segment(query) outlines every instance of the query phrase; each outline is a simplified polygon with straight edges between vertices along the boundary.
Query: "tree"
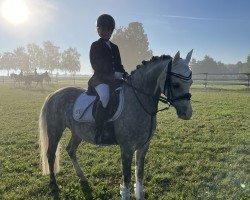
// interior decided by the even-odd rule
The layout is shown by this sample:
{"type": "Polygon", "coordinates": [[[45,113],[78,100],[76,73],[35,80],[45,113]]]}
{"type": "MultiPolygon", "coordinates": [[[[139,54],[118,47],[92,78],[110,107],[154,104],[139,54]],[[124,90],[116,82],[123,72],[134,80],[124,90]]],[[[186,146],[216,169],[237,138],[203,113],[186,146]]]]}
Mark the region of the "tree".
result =
{"type": "Polygon", "coordinates": [[[144,32],[144,29],[142,23],[136,22],[131,22],[127,28],[121,28],[117,30],[114,34],[112,39],[110,40],[119,46],[121,56],[125,69],[129,71],[133,70],[139,64],[144,60],[150,59],[152,56],[152,50],[149,49],[149,44],[147,36],[144,32]]]}
{"type": "Polygon", "coordinates": [[[247,60],[246,66],[244,70],[244,73],[250,73],[250,55],[248,55],[247,60]]]}
{"type": "Polygon", "coordinates": [[[61,68],[60,67],[60,58],[59,47],[55,46],[54,45],[53,43],[49,41],[45,41],[43,44],[44,58],[44,65],[43,69],[48,70],[49,70],[51,74],[53,70],[61,68]]]}
{"type": "Polygon", "coordinates": [[[15,60],[15,55],[13,53],[9,52],[4,52],[1,58],[1,62],[0,63],[1,69],[7,70],[8,71],[8,75],[9,75],[9,71],[12,69],[14,69],[15,71],[16,68],[14,60],[15,60]]]}
{"type": "Polygon", "coordinates": [[[21,69],[26,72],[29,72],[30,71],[29,64],[29,59],[28,55],[25,51],[25,48],[23,47],[19,47],[13,51],[14,53],[14,58],[15,56],[14,62],[16,69],[21,69]]]}
{"type": "Polygon", "coordinates": [[[197,71],[198,65],[197,64],[197,60],[193,58],[192,59],[189,65],[191,69],[193,72],[196,71],[197,71]]]}
{"type": "Polygon", "coordinates": [[[29,64],[30,64],[29,68],[33,71],[36,69],[41,68],[43,68],[44,64],[44,53],[42,48],[35,44],[28,44],[27,46],[27,50],[29,58],[29,64]]]}
{"type": "Polygon", "coordinates": [[[239,67],[239,73],[240,73],[238,77],[240,80],[244,80],[248,79],[248,76],[244,73],[250,73],[250,69],[249,71],[247,71],[248,67],[248,62],[245,63],[239,62],[237,64],[239,67]]]}
{"type": "Polygon", "coordinates": [[[225,64],[220,61],[218,62],[217,63],[217,67],[219,72],[224,73],[228,73],[229,71],[229,70],[226,66],[225,64]]]}
{"type": "Polygon", "coordinates": [[[198,61],[197,64],[198,65],[196,73],[219,73],[220,71],[218,67],[217,62],[212,58],[207,55],[206,55],[202,61],[198,61]]]}
{"type": "Polygon", "coordinates": [[[78,53],[76,48],[69,48],[62,53],[61,68],[63,70],[66,72],[67,71],[72,72],[76,73],[74,72],[80,71],[81,66],[79,58],[80,58],[80,54],[78,53]]]}

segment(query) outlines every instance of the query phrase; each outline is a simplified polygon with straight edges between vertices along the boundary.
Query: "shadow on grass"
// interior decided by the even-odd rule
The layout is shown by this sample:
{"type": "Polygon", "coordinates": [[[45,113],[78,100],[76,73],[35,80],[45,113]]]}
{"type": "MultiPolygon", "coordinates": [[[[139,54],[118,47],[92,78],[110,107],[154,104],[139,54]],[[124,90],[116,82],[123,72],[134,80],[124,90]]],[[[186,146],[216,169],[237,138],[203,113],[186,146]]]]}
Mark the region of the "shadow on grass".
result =
{"type": "Polygon", "coordinates": [[[51,192],[50,190],[51,197],[52,195],[54,200],[59,200],[60,198],[60,192],[59,188],[54,186],[55,187],[51,187],[51,192]]]}
{"type": "Polygon", "coordinates": [[[83,193],[86,200],[93,200],[92,191],[92,189],[87,181],[80,181],[81,187],[81,189],[83,193]]]}
{"type": "Polygon", "coordinates": [[[56,85],[52,85],[53,84],[49,85],[45,85],[43,88],[38,86],[37,87],[31,86],[32,87],[27,87],[24,85],[18,86],[13,87],[15,86],[13,86],[9,89],[14,90],[19,90],[29,92],[36,92],[40,93],[51,92],[55,89],[56,89],[56,85]]]}
{"type": "MultiPolygon", "coordinates": [[[[80,181],[81,189],[84,196],[84,199],[88,200],[92,200],[94,199],[92,195],[92,189],[87,181],[80,181]]],[[[55,200],[59,200],[64,198],[62,196],[60,199],[60,189],[56,186],[50,186],[50,193],[51,197],[55,200]]]]}
{"type": "Polygon", "coordinates": [[[51,92],[51,88],[21,88],[19,89],[26,92],[39,93],[46,93],[51,92]]]}

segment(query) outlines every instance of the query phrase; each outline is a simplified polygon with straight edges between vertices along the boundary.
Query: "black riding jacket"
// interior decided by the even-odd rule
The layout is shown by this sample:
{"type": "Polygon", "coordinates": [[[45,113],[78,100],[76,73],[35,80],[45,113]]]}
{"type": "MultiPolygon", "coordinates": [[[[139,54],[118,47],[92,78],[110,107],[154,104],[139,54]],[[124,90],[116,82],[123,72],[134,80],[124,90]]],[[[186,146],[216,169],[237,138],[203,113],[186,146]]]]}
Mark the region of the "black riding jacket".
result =
{"type": "Polygon", "coordinates": [[[110,43],[111,48],[107,45],[104,39],[100,38],[100,39],[92,43],[90,50],[90,59],[91,65],[94,71],[94,75],[92,77],[90,81],[92,86],[94,87],[101,83],[105,83],[107,84],[111,83],[114,79],[114,72],[120,72],[125,73],[124,67],[121,63],[121,59],[119,50],[118,46],[111,42],[110,43]]]}

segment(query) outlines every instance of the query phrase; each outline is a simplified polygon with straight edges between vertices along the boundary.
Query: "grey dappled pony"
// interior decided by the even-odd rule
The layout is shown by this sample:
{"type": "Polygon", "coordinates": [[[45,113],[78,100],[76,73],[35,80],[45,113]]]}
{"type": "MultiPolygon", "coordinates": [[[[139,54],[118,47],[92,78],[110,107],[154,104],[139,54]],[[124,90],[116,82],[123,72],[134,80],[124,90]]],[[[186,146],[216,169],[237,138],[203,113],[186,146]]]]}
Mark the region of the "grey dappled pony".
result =
{"type": "MultiPolygon", "coordinates": [[[[169,56],[153,57],[150,61],[146,61],[135,70],[125,83],[123,83],[125,97],[124,109],[119,117],[114,123],[115,135],[117,142],[120,147],[123,177],[123,182],[120,187],[120,192],[122,199],[130,199],[131,166],[134,153],[136,165],[135,175],[136,179],[135,188],[135,193],[136,199],[144,199],[143,183],[144,169],[144,162],[150,141],[156,129],[156,116],[159,99],[171,105],[176,109],[178,117],[185,120],[191,119],[192,113],[192,108],[190,102],[191,95],[189,92],[192,81],[191,77],[192,73],[188,65],[191,59],[192,51],[187,54],[186,59],[181,59],[178,51],[173,59],[169,56]],[[167,98],[161,97],[162,92],[167,98]]],[[[86,183],[87,181],[76,159],[76,151],[78,146],[82,140],[94,144],[94,123],[80,123],[75,121],[68,111],[72,108],[76,99],[84,90],[80,88],[72,87],[65,87],[49,95],[46,100],[41,110],[39,123],[40,129],[41,155],[44,174],[50,174],[50,185],[57,189],[55,174],[59,168],[59,154],[57,146],[65,128],[69,128],[72,132],[72,136],[66,149],[71,159],[76,172],[82,182],[86,183]]]]}

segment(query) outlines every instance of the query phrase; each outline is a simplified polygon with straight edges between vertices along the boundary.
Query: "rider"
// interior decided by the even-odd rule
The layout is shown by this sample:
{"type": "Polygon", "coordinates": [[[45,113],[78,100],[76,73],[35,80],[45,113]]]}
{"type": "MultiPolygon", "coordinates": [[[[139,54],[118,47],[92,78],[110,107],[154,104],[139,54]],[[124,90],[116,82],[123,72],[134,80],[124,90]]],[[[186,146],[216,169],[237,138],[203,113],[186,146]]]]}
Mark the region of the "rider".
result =
{"type": "Polygon", "coordinates": [[[104,116],[105,118],[105,108],[107,107],[109,100],[109,96],[110,84],[117,78],[125,78],[128,74],[124,69],[123,65],[121,63],[121,59],[119,50],[118,46],[113,43],[109,40],[115,28],[115,21],[113,17],[107,14],[103,14],[98,17],[97,22],[97,32],[100,37],[100,39],[92,43],[90,50],[90,62],[93,69],[94,73],[88,83],[90,88],[94,88],[100,99],[97,105],[95,116],[95,123],[96,127],[95,132],[95,143],[99,143],[102,142],[102,138],[104,125],[105,121],[104,116]]]}
{"type": "Polygon", "coordinates": [[[37,73],[37,69],[35,67],[34,74],[35,76],[39,75],[37,73]]]}
{"type": "Polygon", "coordinates": [[[23,71],[22,68],[19,74],[21,76],[23,76],[23,71]]]}

